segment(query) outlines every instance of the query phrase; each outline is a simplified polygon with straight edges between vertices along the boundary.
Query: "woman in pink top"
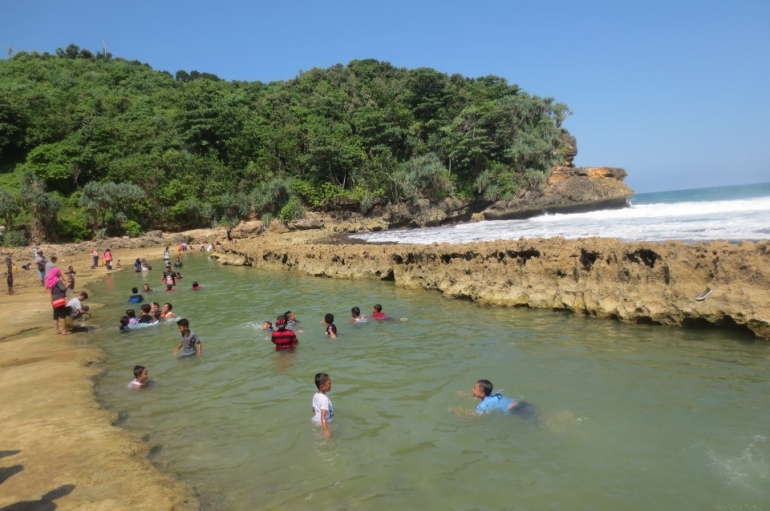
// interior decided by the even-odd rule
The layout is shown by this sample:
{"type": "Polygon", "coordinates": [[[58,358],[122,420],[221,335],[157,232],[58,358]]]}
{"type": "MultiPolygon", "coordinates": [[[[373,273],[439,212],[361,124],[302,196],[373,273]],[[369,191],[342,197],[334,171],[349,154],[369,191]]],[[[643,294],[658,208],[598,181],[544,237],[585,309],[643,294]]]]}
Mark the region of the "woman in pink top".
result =
{"type": "Polygon", "coordinates": [[[108,247],[104,253],[103,258],[107,267],[108,271],[112,269],[112,255],[110,250],[108,247]]]}

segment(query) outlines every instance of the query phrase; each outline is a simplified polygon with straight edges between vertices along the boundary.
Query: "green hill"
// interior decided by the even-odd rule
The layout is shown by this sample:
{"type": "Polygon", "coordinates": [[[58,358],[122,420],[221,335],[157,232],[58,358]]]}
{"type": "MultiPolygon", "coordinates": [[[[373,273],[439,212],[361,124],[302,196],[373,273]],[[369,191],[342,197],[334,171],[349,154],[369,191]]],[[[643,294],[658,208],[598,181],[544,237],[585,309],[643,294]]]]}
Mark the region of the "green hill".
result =
{"type": "Polygon", "coordinates": [[[562,121],[569,112],[566,105],[528,94],[500,77],[467,78],[423,68],[409,70],[374,60],[355,60],[347,64],[302,72],[293,79],[272,83],[225,81],[209,73],[178,71],[175,76],[142,63],[99,54],[71,45],[53,55],[21,52],[0,62],[0,186],[0,214],[17,229],[23,226],[33,238],[67,239],[92,237],[92,232],[114,234],[135,233],[152,228],[176,229],[237,221],[248,216],[279,215],[287,220],[301,215],[305,209],[369,211],[378,206],[458,195],[473,203],[514,198],[524,190],[542,186],[553,164],[564,160],[562,121]],[[3,204],[16,202],[21,192],[21,210],[9,216],[3,204]]]}

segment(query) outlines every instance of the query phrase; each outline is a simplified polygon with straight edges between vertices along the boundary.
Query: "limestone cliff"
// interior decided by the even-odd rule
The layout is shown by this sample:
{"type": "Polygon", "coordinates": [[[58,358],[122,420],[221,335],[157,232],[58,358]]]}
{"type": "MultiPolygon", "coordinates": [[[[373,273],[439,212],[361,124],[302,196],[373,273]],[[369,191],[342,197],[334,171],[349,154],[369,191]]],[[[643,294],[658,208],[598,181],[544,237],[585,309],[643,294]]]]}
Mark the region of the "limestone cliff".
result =
{"type": "Polygon", "coordinates": [[[764,339],[770,338],[770,242],[748,242],[738,245],[716,242],[689,245],[679,242],[653,243],[626,243],[611,239],[593,238],[578,240],[542,239],[463,244],[418,245],[302,244],[271,236],[262,236],[256,239],[241,240],[218,255],[222,264],[248,265],[262,269],[284,269],[323,277],[389,280],[402,287],[437,290],[448,296],[469,298],[485,305],[561,309],[602,318],[611,318],[625,322],[688,326],[709,325],[745,329],[764,339]],[[703,302],[694,299],[708,287],[712,292],[703,302]]]}

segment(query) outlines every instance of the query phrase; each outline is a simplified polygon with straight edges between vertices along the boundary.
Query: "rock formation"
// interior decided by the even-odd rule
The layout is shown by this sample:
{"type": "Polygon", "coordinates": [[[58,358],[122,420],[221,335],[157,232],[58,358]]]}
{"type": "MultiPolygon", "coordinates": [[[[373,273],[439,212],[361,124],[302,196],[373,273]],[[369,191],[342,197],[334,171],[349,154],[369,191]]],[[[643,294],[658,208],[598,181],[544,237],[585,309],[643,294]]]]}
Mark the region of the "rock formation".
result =
{"type": "Polygon", "coordinates": [[[305,244],[270,236],[261,236],[257,239],[243,240],[218,254],[221,264],[248,265],[261,269],[283,269],[323,277],[389,280],[402,287],[437,290],[448,296],[468,298],[486,306],[519,306],[562,310],[632,323],[690,326],[720,326],[747,330],[764,339],[770,338],[770,242],[747,242],[737,245],[720,242],[689,244],[678,242],[652,243],[627,243],[611,239],[595,238],[568,240],[560,238],[461,244],[405,245],[383,245],[319,243],[305,244]],[[703,302],[694,299],[708,287],[712,292],[703,302]]]}

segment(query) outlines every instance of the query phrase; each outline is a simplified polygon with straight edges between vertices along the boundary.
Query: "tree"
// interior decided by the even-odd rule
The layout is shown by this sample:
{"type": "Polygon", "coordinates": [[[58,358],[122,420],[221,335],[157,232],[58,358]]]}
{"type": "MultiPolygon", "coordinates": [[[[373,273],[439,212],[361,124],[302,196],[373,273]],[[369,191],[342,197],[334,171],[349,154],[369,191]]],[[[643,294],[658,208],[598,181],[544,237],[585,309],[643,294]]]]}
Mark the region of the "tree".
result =
{"type": "Polygon", "coordinates": [[[10,192],[4,189],[0,189],[0,216],[3,220],[6,234],[10,232],[12,227],[14,217],[21,212],[21,208],[19,204],[18,198],[13,196],[10,192]]]}
{"type": "Polygon", "coordinates": [[[139,186],[129,183],[97,182],[92,180],[83,189],[79,201],[79,205],[84,208],[90,217],[92,227],[95,237],[99,234],[100,229],[106,227],[110,212],[119,225],[129,219],[127,215],[137,203],[146,197],[145,193],[139,186]]]}
{"type": "Polygon", "coordinates": [[[79,205],[85,209],[91,220],[91,224],[94,234],[97,235],[99,227],[106,224],[106,217],[111,208],[114,204],[114,199],[106,183],[92,181],[85,185],[79,200],[79,205]]]}
{"type": "Polygon", "coordinates": [[[430,153],[413,159],[400,165],[399,169],[392,175],[393,189],[392,198],[398,201],[404,200],[413,204],[420,199],[427,199],[432,203],[452,195],[454,191],[454,185],[447,170],[435,154],[430,153]]]}
{"type": "Polygon", "coordinates": [[[32,224],[30,230],[30,235],[32,242],[39,243],[45,239],[49,239],[53,240],[55,236],[53,229],[56,223],[57,214],[61,207],[61,200],[45,192],[45,183],[31,171],[25,171],[22,176],[22,182],[19,194],[20,201],[31,214],[33,218],[32,224]]]}
{"type": "Polygon", "coordinates": [[[15,107],[10,99],[6,97],[0,97],[0,162],[12,156],[22,148],[24,143],[25,127],[25,120],[23,114],[15,107]]]}

